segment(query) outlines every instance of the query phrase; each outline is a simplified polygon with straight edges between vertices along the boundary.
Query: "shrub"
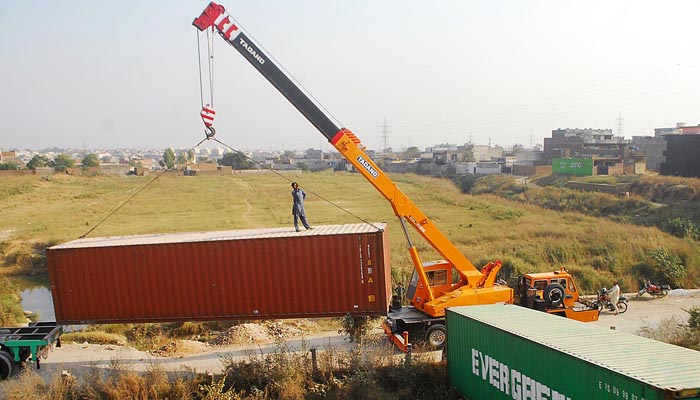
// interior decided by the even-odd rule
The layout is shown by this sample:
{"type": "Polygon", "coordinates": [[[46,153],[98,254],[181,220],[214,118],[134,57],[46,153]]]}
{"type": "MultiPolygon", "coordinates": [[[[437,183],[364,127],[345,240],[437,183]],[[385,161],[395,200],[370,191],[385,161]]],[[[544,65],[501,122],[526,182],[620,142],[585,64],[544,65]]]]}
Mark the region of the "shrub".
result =
{"type": "Polygon", "coordinates": [[[354,317],[348,313],[341,321],[341,329],[337,332],[340,334],[347,334],[351,342],[353,341],[361,343],[366,339],[368,334],[372,327],[371,321],[372,321],[370,317],[354,317]]]}
{"type": "Polygon", "coordinates": [[[475,182],[470,192],[470,193],[475,195],[484,194],[494,194],[508,198],[525,191],[527,187],[517,184],[515,178],[511,176],[496,174],[498,175],[488,175],[475,182]]]}
{"type": "Polygon", "coordinates": [[[690,220],[685,218],[677,217],[676,218],[665,220],[661,225],[661,229],[675,236],[680,238],[689,237],[695,240],[700,240],[700,230],[697,225],[690,220]]]}
{"type": "Polygon", "coordinates": [[[15,285],[6,277],[0,277],[0,326],[5,325],[16,325],[27,321],[20,303],[20,295],[19,288],[15,285]]]}
{"type": "Polygon", "coordinates": [[[687,272],[682,260],[679,256],[672,254],[667,250],[663,248],[651,250],[648,253],[649,257],[654,261],[656,267],[657,277],[662,282],[667,282],[676,287],[680,287],[682,284],[687,272]]]}
{"type": "Polygon", "coordinates": [[[462,193],[470,193],[477,180],[483,176],[481,175],[470,174],[466,175],[461,175],[454,178],[455,182],[460,189],[462,193]]]}
{"type": "Polygon", "coordinates": [[[169,340],[163,334],[163,326],[160,324],[154,324],[148,323],[146,324],[136,324],[129,330],[125,332],[125,334],[130,343],[134,344],[134,347],[140,350],[147,350],[157,348],[159,347],[169,340]]]}
{"type": "Polygon", "coordinates": [[[683,310],[685,311],[689,314],[689,318],[688,323],[689,328],[700,333],[700,307],[696,306],[694,307],[689,308],[691,309],[683,310]]]}

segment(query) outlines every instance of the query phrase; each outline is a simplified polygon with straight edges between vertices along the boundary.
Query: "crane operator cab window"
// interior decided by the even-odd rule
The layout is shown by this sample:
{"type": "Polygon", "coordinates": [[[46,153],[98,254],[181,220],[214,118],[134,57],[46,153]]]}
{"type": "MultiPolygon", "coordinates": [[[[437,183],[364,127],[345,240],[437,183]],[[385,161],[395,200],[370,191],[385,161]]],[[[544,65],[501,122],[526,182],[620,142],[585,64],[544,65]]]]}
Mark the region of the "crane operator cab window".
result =
{"type": "Polygon", "coordinates": [[[428,280],[430,286],[439,286],[448,284],[448,275],[447,270],[438,270],[436,271],[430,271],[426,272],[428,280]]]}

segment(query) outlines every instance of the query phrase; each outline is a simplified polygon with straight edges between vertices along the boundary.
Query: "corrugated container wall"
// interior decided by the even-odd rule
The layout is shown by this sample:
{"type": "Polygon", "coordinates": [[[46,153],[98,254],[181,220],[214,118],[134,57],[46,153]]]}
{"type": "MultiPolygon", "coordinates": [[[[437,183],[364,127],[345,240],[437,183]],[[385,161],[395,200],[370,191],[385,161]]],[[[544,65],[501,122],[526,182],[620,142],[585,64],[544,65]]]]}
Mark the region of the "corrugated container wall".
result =
{"type": "Polygon", "coordinates": [[[496,305],[457,307],[449,309],[446,316],[448,342],[447,354],[450,383],[469,399],[511,399],[586,400],[609,399],[632,400],[700,399],[700,352],[560,317],[513,305],[496,305]]]}
{"type": "Polygon", "coordinates": [[[385,222],[371,225],[362,224],[317,226],[314,230],[297,233],[291,228],[282,228],[80,239],[49,248],[46,252],[57,323],[65,324],[174,321],[325,317],[343,316],[349,313],[355,316],[385,316],[391,292],[388,238],[385,222]]]}

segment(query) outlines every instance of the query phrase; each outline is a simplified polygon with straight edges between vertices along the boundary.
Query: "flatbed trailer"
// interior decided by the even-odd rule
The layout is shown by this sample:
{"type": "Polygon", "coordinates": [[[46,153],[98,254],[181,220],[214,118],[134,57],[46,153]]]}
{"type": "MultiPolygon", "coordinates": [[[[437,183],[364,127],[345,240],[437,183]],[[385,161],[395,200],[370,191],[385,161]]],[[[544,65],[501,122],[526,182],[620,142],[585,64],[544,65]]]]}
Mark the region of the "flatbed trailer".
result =
{"type": "Polygon", "coordinates": [[[26,362],[30,360],[35,363],[37,369],[40,369],[40,359],[47,357],[49,351],[54,347],[60,347],[60,337],[63,332],[63,326],[59,325],[55,322],[34,322],[24,327],[4,327],[0,328],[0,381],[9,378],[14,372],[19,370],[26,362]]]}

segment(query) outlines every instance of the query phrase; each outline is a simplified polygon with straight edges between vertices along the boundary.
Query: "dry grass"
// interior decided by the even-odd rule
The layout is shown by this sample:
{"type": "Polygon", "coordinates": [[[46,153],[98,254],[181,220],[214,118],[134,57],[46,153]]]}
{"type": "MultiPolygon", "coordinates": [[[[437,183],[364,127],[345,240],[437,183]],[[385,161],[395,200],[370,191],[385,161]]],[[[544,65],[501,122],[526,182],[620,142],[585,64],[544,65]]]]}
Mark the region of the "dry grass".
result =
{"type": "Polygon", "coordinates": [[[121,346],[126,343],[126,338],[121,335],[96,331],[81,331],[79,332],[72,332],[61,334],[61,341],[64,343],[84,343],[108,345],[116,345],[121,346]]]}
{"type": "Polygon", "coordinates": [[[186,399],[207,398],[200,395],[200,385],[204,384],[208,377],[204,375],[185,371],[178,374],[170,374],[157,367],[151,367],[146,373],[138,373],[125,368],[119,365],[115,365],[110,369],[103,371],[95,368],[87,372],[84,376],[76,377],[69,375],[62,376],[56,375],[46,382],[31,368],[24,369],[20,375],[3,384],[4,398],[14,400],[23,400],[46,399],[52,400],[73,399],[132,399],[136,400],[159,399],[186,399]]]}
{"type": "Polygon", "coordinates": [[[280,342],[271,354],[254,355],[242,360],[223,358],[224,373],[220,374],[204,374],[191,371],[167,372],[156,366],[151,366],[146,373],[138,373],[117,362],[106,369],[91,368],[80,376],[53,376],[45,381],[28,367],[18,376],[3,384],[0,394],[9,399],[252,399],[448,399],[459,399],[459,395],[449,386],[446,363],[432,361],[427,353],[413,355],[410,365],[405,363],[405,356],[386,347],[378,349],[359,346],[349,353],[341,353],[332,348],[319,349],[315,366],[308,348],[296,353],[280,342]]]}

